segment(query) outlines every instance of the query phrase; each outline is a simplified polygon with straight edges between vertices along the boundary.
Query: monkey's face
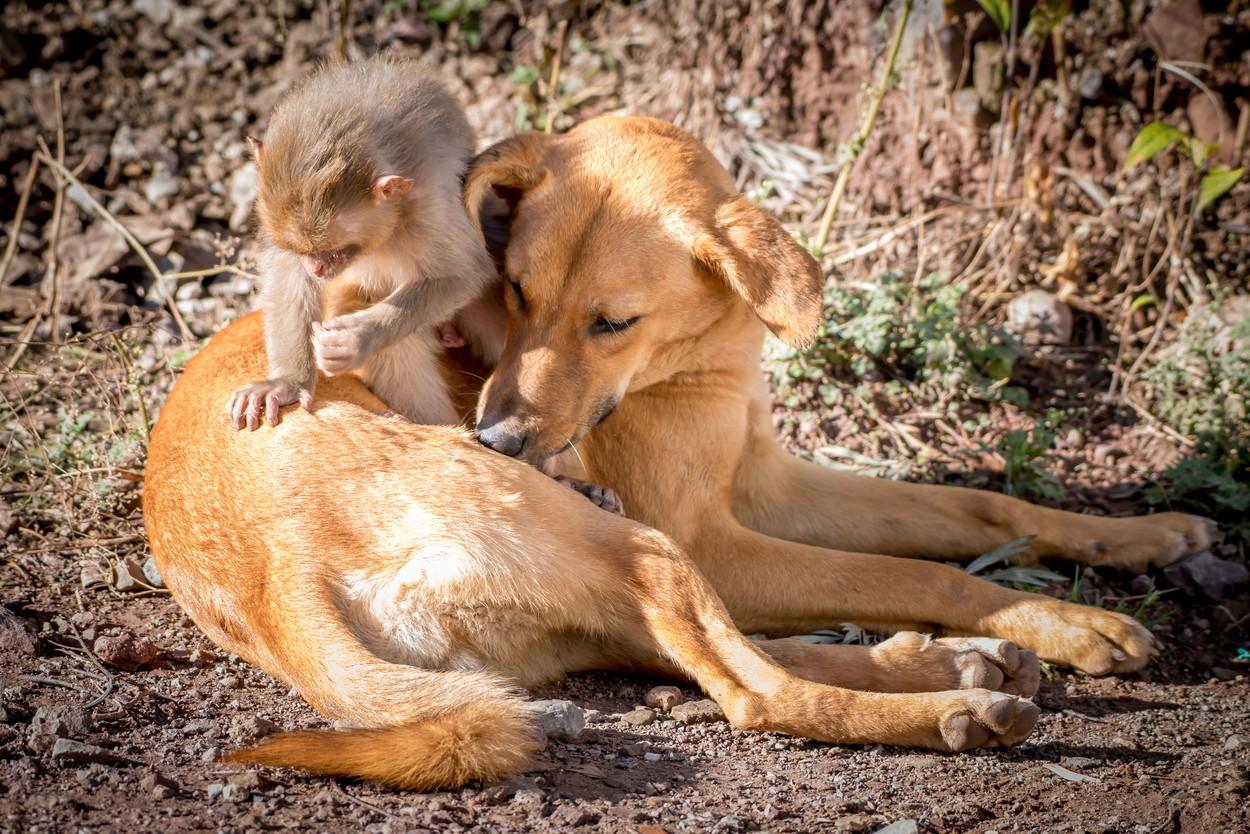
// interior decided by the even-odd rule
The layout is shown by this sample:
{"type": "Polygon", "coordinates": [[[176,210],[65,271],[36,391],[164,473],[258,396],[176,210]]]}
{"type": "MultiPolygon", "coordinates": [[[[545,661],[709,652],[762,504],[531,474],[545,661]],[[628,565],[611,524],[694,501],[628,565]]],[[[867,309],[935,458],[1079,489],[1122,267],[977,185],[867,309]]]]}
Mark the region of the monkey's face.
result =
{"type": "Polygon", "coordinates": [[[320,220],[313,220],[316,216],[313,212],[294,210],[283,213],[283,222],[272,222],[266,230],[271,240],[281,248],[299,256],[303,268],[311,278],[327,281],[336,277],[358,259],[384,246],[394,234],[400,218],[395,206],[363,201],[320,220]]]}

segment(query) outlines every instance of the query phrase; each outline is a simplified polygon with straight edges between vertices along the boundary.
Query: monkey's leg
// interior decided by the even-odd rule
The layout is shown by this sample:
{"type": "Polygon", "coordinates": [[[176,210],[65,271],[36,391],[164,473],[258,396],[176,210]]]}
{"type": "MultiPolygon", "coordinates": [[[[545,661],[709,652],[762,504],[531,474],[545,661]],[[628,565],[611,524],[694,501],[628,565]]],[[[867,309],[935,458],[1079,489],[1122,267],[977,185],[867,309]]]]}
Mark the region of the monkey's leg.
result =
{"type": "Polygon", "coordinates": [[[436,333],[434,327],[422,327],[415,332],[398,340],[375,353],[365,364],[363,376],[365,383],[396,412],[417,423],[457,425],[464,422],[463,416],[458,413],[449,393],[447,382],[443,375],[436,333]]]}

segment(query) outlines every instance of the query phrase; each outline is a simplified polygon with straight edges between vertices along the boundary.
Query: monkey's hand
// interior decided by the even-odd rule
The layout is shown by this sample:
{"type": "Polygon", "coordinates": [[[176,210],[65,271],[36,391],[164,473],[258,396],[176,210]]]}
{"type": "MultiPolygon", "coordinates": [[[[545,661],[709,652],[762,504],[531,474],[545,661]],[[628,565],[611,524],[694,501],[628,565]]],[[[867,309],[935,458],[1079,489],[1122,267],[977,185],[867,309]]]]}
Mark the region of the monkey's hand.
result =
{"type": "Polygon", "coordinates": [[[610,488],[567,476],[557,475],[554,480],[581,494],[597,506],[609,512],[624,516],[623,504],[618,494],[610,488]]]}
{"type": "Polygon", "coordinates": [[[245,427],[253,431],[260,426],[262,410],[270,427],[278,425],[280,408],[297,402],[311,412],[313,397],[312,388],[288,379],[271,379],[246,386],[236,391],[229,400],[226,407],[227,420],[237,431],[245,427]]]}
{"type": "Polygon", "coordinates": [[[333,318],[320,324],[313,323],[313,342],[316,365],[323,372],[331,376],[347,372],[363,366],[367,359],[380,347],[383,340],[382,330],[369,314],[369,309],[361,312],[333,318]]]}

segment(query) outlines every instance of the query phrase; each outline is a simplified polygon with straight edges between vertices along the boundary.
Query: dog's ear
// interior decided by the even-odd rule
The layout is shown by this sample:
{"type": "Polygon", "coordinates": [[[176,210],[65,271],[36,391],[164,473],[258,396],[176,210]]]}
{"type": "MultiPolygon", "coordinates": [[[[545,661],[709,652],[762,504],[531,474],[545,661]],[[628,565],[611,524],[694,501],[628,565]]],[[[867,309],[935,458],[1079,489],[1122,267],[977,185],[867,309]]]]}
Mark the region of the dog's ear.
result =
{"type": "Polygon", "coordinates": [[[468,215],[478,229],[482,228],[481,212],[488,195],[492,193],[506,202],[510,212],[514,209],[524,193],[541,183],[547,174],[542,162],[546,148],[552,137],[544,134],[526,133],[499,142],[477,155],[470,163],[464,180],[463,196],[468,215]]]}
{"type": "Polygon", "coordinates": [[[807,347],[814,341],[822,318],[824,276],[817,262],[766,212],[739,195],[717,207],[712,229],[701,233],[694,242],[693,253],[696,260],[726,282],[731,289],[749,303],[759,317],[778,338],[795,347],[807,347]]]}

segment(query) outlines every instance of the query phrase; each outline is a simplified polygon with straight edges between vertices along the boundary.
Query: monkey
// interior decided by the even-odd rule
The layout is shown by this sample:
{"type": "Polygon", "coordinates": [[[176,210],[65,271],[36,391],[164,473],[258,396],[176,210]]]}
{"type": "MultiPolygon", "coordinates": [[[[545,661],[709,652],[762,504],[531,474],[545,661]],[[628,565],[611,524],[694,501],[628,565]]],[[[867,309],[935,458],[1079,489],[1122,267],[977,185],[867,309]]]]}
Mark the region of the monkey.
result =
{"type": "Polygon", "coordinates": [[[260,173],[256,207],[261,244],[259,257],[268,377],[237,390],[226,404],[228,420],[237,429],[258,429],[262,420],[277,426],[281,407],[297,403],[311,411],[317,369],[332,376],[360,369],[363,381],[397,413],[418,423],[461,423],[442,375],[438,347],[470,341],[493,362],[501,347],[489,333],[463,332],[452,323],[454,315],[487,296],[498,272],[462,202],[461,177],[475,148],[475,135],[460,104],[441,84],[411,62],[378,57],[357,64],[325,66],[288,92],[274,110],[263,140],[248,138],[260,173]],[[344,280],[363,309],[323,319],[328,287],[344,280]]]}

